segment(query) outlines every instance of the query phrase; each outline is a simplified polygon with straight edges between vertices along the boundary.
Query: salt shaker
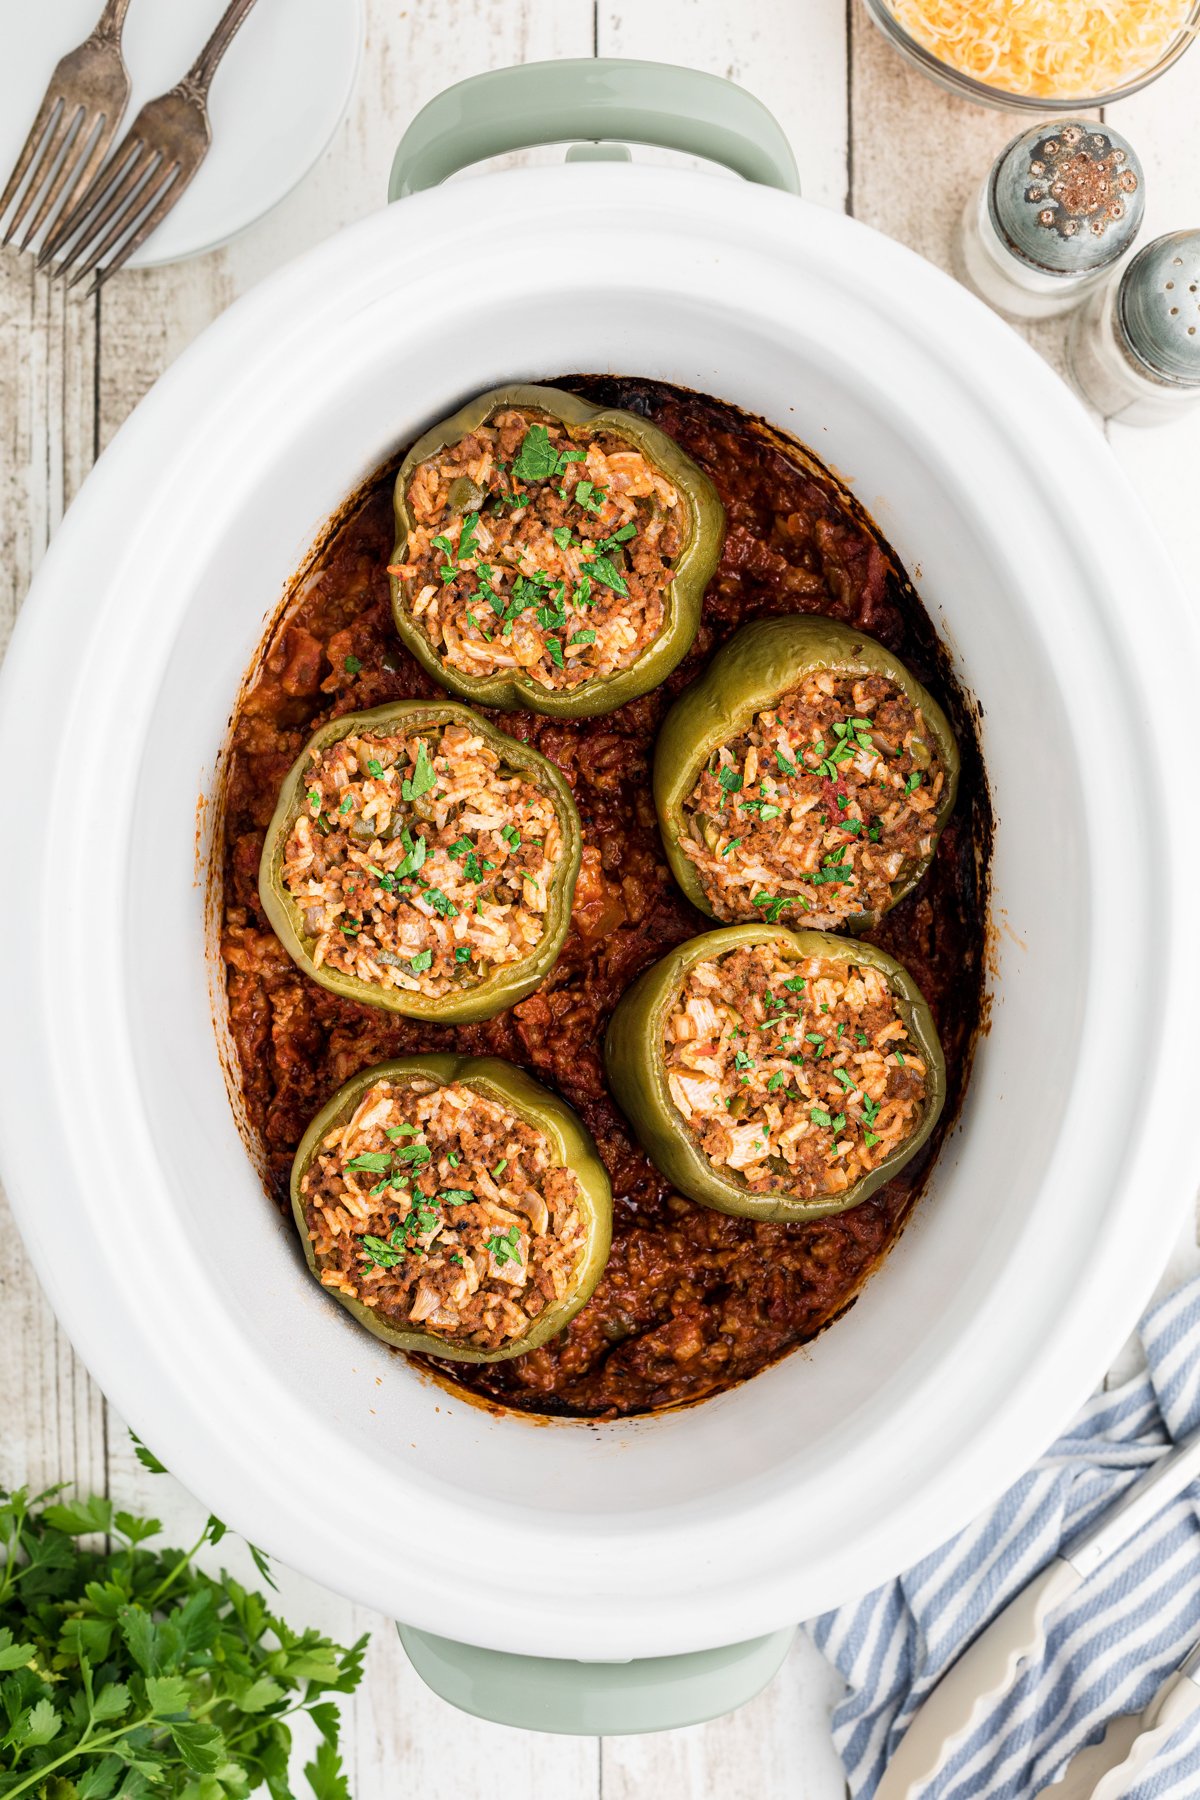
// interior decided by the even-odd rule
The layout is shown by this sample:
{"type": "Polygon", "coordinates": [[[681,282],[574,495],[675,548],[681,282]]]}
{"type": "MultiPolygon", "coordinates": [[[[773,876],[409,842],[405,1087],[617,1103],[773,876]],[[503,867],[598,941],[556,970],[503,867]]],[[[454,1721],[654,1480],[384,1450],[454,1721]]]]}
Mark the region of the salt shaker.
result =
{"type": "Polygon", "coordinates": [[[1072,322],[1067,348],[1068,373],[1079,392],[1106,417],[1141,426],[1165,422],[1200,400],[1200,228],[1163,235],[1140,250],[1121,274],[1089,299],[1072,322]]]}
{"type": "Polygon", "coordinates": [[[1144,213],[1143,172],[1133,147],[1110,126],[1068,119],[1030,128],[1005,147],[981,189],[968,199],[954,249],[957,276],[996,310],[1018,319],[1043,318],[1067,312],[1098,284],[1133,241],[1144,213]]]}

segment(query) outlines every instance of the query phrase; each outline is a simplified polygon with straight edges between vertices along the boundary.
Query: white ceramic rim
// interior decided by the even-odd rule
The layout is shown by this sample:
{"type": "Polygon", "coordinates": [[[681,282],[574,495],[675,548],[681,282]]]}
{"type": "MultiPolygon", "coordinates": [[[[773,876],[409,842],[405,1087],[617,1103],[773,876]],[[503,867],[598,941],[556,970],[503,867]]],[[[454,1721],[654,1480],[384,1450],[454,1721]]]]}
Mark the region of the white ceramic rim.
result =
{"type": "MultiPolygon", "coordinates": [[[[168,372],[107,449],[52,545],[20,624],[0,687],[0,749],[13,769],[44,735],[47,686],[59,693],[60,755],[72,772],[68,791],[57,764],[40,813],[17,815],[28,879],[0,890],[7,943],[22,946],[0,975],[7,1026],[0,1052],[0,1141],[21,1233],[57,1314],[107,1395],[188,1486],[245,1535],[303,1572],[420,1627],[458,1632],[485,1646],[591,1658],[670,1653],[743,1639],[864,1590],[942,1542],[1041,1451],[1120,1346],[1153,1283],[1192,1184],[1160,1122],[1188,1115],[1188,1021],[1197,987],[1185,916],[1196,885],[1172,854],[1165,822],[1190,761],[1183,709],[1151,710],[1162,676],[1161,644],[1181,666],[1200,667],[1194,623],[1158,542],[1103,443],[1064,388],[1016,336],[922,260],[853,222],[762,189],[661,169],[579,165],[490,176],[486,213],[474,183],[411,199],[319,246],[231,308],[168,372]],[[667,1523],[645,1515],[557,1522],[579,1559],[579,1589],[545,1591],[514,1574],[469,1597],[469,1627],[446,1616],[444,1592],[348,1521],[331,1560],[322,1490],[324,1457],[337,1451],[277,1367],[257,1372],[274,1397],[269,1417],[244,1405],[235,1345],[195,1270],[174,1262],[171,1290],[147,1277],[178,1245],[170,1217],[155,1218],[154,1254],[127,1241],[120,1266],[98,1232],[98,1207],[153,1206],[153,1166],[146,1166],[127,1026],[119,901],[147,690],[171,643],[170,624],[144,605],[154,570],[167,571],[183,523],[220,504],[214,484],[237,453],[262,456],[254,428],[295,371],[289,359],[386,296],[393,305],[411,276],[410,244],[420,241],[427,266],[468,227],[480,255],[487,234],[563,221],[567,199],[590,222],[618,210],[629,238],[666,227],[820,271],[823,279],[860,291],[865,251],[894,325],[928,347],[931,318],[945,326],[944,363],[1012,443],[1029,445],[1031,409],[1043,440],[1071,446],[1045,473],[1046,500],[1070,520],[1094,514],[1094,494],[1122,513],[1122,529],[1077,549],[1094,578],[1096,611],[1127,676],[1145,757],[1137,771],[1154,859],[1128,876],[1156,923],[1153,983],[1132,999],[1159,1027],[1131,1102],[1123,1189],[1104,1242],[1065,1246],[1048,1220],[1048,1253],[1076,1255],[1072,1280],[1023,1295],[984,1377],[966,1375],[970,1349],[877,1438],[880,1457],[912,1478],[882,1517],[865,1501],[842,1542],[806,1564],[791,1532],[787,1491],[747,1491],[737,1533],[715,1544],[710,1523],[678,1510],[667,1523]],[[104,809],[106,830],[87,846],[97,911],[86,916],[58,871],[54,800],[69,797],[85,819],[104,809]],[[630,1578],[655,1594],[654,1610],[631,1620],[599,1576],[614,1535],[630,1578]],[[960,1411],[968,1384],[979,1411],[954,1447],[919,1434],[922,1400],[960,1411]],[[1153,584],[1161,631],[1138,633],[1119,602],[1153,584]],[[65,1234],[52,1197],[70,1182],[82,1196],[65,1234]],[[75,1054],[71,1109],[62,1096],[75,1054]],[[27,893],[43,897],[31,919],[27,893]]],[[[546,1521],[506,1514],[514,1571],[527,1570],[546,1521]]],[[[447,1526],[478,1527],[478,1507],[447,1516],[447,1526]]],[[[977,1323],[979,1341],[1009,1292],[977,1323]]]]}

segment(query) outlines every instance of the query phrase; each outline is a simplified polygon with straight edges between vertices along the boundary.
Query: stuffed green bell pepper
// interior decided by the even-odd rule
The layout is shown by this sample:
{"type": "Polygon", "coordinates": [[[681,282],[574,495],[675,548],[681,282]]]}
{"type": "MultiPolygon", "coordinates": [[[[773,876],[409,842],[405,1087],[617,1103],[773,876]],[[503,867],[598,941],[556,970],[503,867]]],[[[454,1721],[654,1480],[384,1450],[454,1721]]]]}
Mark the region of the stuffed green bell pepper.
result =
{"type": "Polygon", "coordinates": [[[709,932],[686,942],[645,972],[621,999],[610,1023],[604,1052],[610,1085],[646,1151],[661,1172],[691,1199],[724,1212],[764,1220],[798,1221],[845,1211],[864,1201],[916,1153],[934,1128],[946,1095],[945,1064],[930,1011],[911,977],[892,957],[871,945],[821,932],[742,924],[709,932]]]}
{"type": "Polygon", "coordinates": [[[485,1019],[525,997],[548,976],[567,933],[581,853],[581,827],[569,786],[558,770],[536,750],[510,737],[467,708],[446,700],[399,702],[332,720],[315,734],[286,778],[261,856],[260,900],[281,942],[307,975],[341,996],[422,1019],[453,1023],[485,1019]]]}
{"type": "Polygon", "coordinates": [[[660,429],[631,414],[595,406],[562,389],[512,385],[484,394],[422,436],[403,461],[395,486],[397,539],[390,571],[395,625],[408,648],[438,681],[474,704],[576,718],[607,712],[656,687],[687,653],[699,624],[702,596],[718,562],[725,530],[724,508],[708,477],[660,429]]]}
{"type": "Polygon", "coordinates": [[[605,1267],[611,1236],[611,1188],[594,1142],[572,1109],[517,1067],[500,1059],[430,1054],[381,1063],[346,1082],[309,1126],[295,1156],[291,1184],[293,1214],[310,1271],[366,1329],[393,1347],[471,1362],[501,1361],[537,1348],[561,1331],[592,1293],[605,1267]]]}
{"type": "Polygon", "coordinates": [[[862,632],[824,617],[792,615],[758,620],[741,628],[673,705],[655,744],[654,789],[660,828],[673,873],[693,905],[723,921],[763,920],[853,931],[868,929],[915,886],[929,865],[956,794],[960,760],[951,727],[941,707],[889,650],[862,632]]]}

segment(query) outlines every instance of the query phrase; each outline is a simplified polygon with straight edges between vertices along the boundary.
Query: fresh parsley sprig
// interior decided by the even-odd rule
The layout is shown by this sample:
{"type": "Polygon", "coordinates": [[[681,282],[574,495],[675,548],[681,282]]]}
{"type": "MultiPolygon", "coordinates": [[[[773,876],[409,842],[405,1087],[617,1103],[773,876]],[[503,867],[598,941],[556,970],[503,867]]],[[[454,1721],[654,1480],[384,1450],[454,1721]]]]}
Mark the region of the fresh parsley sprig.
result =
{"type": "MultiPolygon", "coordinates": [[[[148,1548],[162,1525],[122,1510],[101,1495],[67,1501],[56,1488],[32,1497],[24,1490],[0,1493],[0,1797],[63,1800],[237,1800],[265,1786],[274,1800],[292,1800],[287,1768],[292,1744],[290,1720],[307,1713],[320,1735],[320,1745],[304,1772],[316,1800],[350,1800],[338,1746],[339,1712],[328,1696],[351,1693],[360,1681],[366,1638],[345,1649],[313,1630],[295,1631],[257,1594],[223,1572],[215,1578],[195,1566],[196,1555],[226,1534],[213,1516],[188,1551],[148,1548]],[[99,1533],[111,1547],[90,1548],[99,1533]]],[[[265,1558],[250,1547],[258,1572],[273,1586],[265,1558]]],[[[139,1443],[138,1458],[155,1471],[163,1466],[139,1443]]]]}

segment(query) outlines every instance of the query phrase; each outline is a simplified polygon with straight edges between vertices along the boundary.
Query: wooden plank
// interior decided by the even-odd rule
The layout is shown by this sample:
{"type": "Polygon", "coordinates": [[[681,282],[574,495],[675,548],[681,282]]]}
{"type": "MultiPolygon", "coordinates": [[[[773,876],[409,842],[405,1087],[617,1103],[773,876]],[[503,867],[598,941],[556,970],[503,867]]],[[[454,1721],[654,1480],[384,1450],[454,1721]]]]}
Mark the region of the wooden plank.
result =
{"type": "Polygon", "coordinates": [[[846,201],[848,112],[845,15],[844,0],[755,0],[753,5],[730,7],[707,0],[597,0],[597,54],[672,62],[722,75],[746,87],[771,110],[790,137],[799,163],[805,197],[842,210],[846,201]]]}
{"type": "Polygon", "coordinates": [[[648,1796],[692,1797],[696,1800],[843,1800],[846,1791],[843,1773],[829,1736],[828,1713],[841,1692],[842,1682],[807,1639],[799,1635],[780,1673],[762,1694],[736,1712],[701,1725],[670,1732],[603,1740],[602,1800],[645,1800],[648,1796]]]}
{"type": "MultiPolygon", "coordinates": [[[[851,136],[850,210],[858,218],[902,242],[943,269],[952,270],[952,244],[964,206],[982,184],[996,155],[1021,127],[1021,119],[1006,111],[978,106],[944,92],[900,58],[860,7],[850,8],[851,136]]],[[[1064,329],[1060,320],[1015,326],[1061,373],[1064,329]]]]}
{"type": "MultiPolygon", "coordinates": [[[[0,394],[4,396],[0,465],[0,652],[6,644],[20,604],[65,506],[92,460],[94,309],[70,304],[34,275],[30,260],[0,252],[0,394]]],[[[6,1201],[0,1193],[0,1388],[4,1396],[4,1431],[0,1438],[0,1485],[28,1484],[36,1488],[74,1478],[102,1492],[105,1486],[105,1421],[102,1401],[46,1303],[16,1233],[6,1201]]]]}

